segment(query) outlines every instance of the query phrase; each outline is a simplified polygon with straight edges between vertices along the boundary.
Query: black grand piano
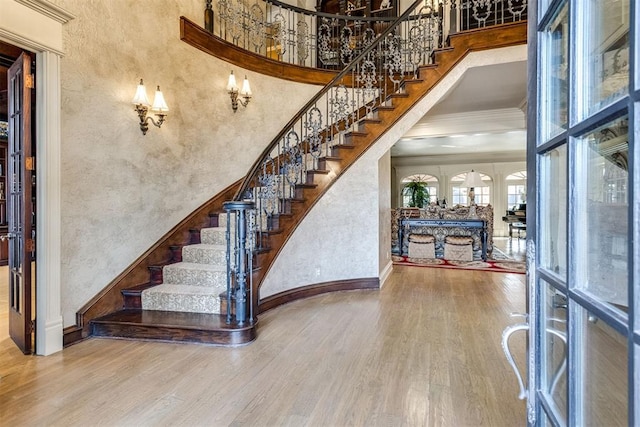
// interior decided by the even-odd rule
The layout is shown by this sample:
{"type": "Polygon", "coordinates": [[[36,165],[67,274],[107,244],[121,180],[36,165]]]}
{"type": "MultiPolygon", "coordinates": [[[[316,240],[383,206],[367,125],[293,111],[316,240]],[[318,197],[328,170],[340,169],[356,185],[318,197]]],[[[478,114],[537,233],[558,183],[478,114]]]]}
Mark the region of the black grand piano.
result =
{"type": "Polygon", "coordinates": [[[523,230],[526,234],[526,204],[519,204],[511,209],[506,211],[506,215],[502,217],[503,221],[508,223],[509,227],[509,237],[512,238],[513,231],[516,230],[519,238],[521,238],[521,233],[523,230]]]}

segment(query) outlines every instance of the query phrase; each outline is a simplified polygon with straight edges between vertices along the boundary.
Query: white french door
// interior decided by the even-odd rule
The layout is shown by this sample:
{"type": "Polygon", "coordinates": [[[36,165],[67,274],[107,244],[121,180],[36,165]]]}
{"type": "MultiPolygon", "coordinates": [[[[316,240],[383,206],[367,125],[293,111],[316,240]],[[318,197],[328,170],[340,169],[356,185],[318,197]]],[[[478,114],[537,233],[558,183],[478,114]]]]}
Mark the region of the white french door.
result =
{"type": "Polygon", "coordinates": [[[529,354],[527,398],[529,425],[576,426],[622,426],[640,424],[640,376],[640,271],[637,261],[640,255],[640,174],[637,168],[640,151],[636,142],[640,112],[640,82],[638,63],[638,12],[634,0],[540,0],[529,3],[529,40],[530,48],[528,168],[528,218],[536,218],[534,225],[528,221],[529,289],[528,298],[529,354]]]}

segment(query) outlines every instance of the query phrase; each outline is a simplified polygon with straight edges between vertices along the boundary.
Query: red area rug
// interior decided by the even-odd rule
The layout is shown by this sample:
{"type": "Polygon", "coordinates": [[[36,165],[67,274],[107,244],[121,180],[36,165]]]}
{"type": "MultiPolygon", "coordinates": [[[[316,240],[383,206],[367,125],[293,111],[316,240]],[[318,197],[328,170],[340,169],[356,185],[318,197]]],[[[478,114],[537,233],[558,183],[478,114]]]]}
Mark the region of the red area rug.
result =
{"type": "Polygon", "coordinates": [[[399,256],[395,255],[391,257],[394,265],[398,265],[441,268],[474,270],[489,271],[494,272],[526,274],[526,265],[524,262],[508,260],[466,261],[457,261],[441,259],[410,258],[406,256],[399,256]]]}

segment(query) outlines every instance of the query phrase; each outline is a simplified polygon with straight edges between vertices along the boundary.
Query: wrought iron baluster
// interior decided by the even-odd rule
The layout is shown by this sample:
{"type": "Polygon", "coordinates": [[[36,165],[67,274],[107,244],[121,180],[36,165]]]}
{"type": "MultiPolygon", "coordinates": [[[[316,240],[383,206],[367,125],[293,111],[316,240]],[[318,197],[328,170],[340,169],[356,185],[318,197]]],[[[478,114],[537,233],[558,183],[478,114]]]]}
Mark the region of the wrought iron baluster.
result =
{"type": "MultiPolygon", "coordinates": [[[[254,211],[246,208],[242,222],[237,213],[233,248],[229,239],[229,295],[229,307],[235,297],[237,306],[252,301],[237,321],[254,319],[254,299],[251,272],[254,251],[267,245],[270,231],[279,226],[277,216],[287,209],[299,194],[296,188],[307,182],[308,170],[319,169],[321,158],[332,156],[335,145],[344,144],[347,133],[359,130],[364,117],[374,117],[379,106],[390,105],[390,95],[406,90],[406,80],[418,77],[419,67],[432,62],[432,53],[444,43],[447,31],[457,28],[457,17],[447,13],[472,13],[488,22],[491,8],[482,6],[487,0],[446,1],[436,2],[432,0],[412,4],[415,10],[407,11],[400,20],[388,25],[381,35],[376,35],[370,22],[364,18],[330,17],[322,16],[320,24],[316,25],[314,15],[291,11],[279,4],[263,12],[271,22],[259,25],[256,11],[240,8],[241,0],[219,0],[220,14],[230,18],[225,27],[239,43],[250,43],[253,49],[262,51],[264,45],[273,48],[274,56],[280,59],[290,58],[297,64],[315,63],[319,67],[334,68],[347,66],[305,106],[281,131],[251,170],[234,200],[252,203],[254,211]],[[244,226],[245,238],[240,232],[244,226]],[[243,29],[238,37],[238,28],[243,29]]],[[[517,13],[518,0],[510,0],[508,13],[517,13]]],[[[461,21],[467,23],[477,17],[469,15],[461,21]]]]}

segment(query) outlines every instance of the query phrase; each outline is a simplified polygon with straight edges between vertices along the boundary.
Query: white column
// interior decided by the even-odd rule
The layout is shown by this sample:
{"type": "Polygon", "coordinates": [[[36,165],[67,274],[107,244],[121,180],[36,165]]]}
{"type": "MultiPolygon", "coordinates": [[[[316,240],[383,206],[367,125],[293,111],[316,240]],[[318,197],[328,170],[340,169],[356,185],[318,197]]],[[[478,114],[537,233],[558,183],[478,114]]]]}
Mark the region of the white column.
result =
{"type": "Polygon", "coordinates": [[[36,55],[36,169],[37,188],[36,246],[37,250],[36,271],[36,351],[37,355],[48,355],[61,350],[63,346],[63,321],[61,310],[60,250],[61,246],[60,226],[61,222],[60,193],[60,151],[61,141],[60,118],[60,58],[57,54],[44,51],[36,55]]]}

